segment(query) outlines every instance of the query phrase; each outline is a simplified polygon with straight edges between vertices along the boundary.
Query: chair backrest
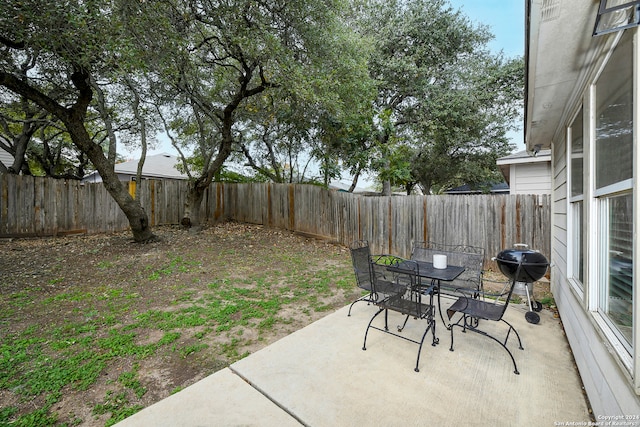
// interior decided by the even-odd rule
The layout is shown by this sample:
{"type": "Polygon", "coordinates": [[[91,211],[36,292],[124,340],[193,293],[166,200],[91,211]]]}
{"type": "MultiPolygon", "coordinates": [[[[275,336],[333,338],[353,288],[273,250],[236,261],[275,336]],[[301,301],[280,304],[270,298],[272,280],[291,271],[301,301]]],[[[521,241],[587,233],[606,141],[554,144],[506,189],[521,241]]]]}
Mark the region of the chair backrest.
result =
{"type": "Polygon", "coordinates": [[[372,289],[371,277],[370,248],[367,240],[359,240],[353,242],[350,246],[350,251],[354,270],[357,282],[357,286],[363,289],[370,290],[372,289]]]}
{"type": "Polygon", "coordinates": [[[392,295],[404,294],[408,288],[414,288],[419,282],[420,278],[419,276],[418,265],[415,261],[407,260],[391,255],[384,254],[380,255],[371,255],[370,260],[372,292],[377,294],[392,295]],[[404,264],[401,271],[390,268],[401,263],[404,264]]]}
{"type": "Polygon", "coordinates": [[[441,287],[456,289],[460,288],[479,289],[481,285],[484,260],[484,249],[468,245],[448,245],[432,242],[419,241],[414,243],[412,250],[411,259],[420,261],[433,262],[433,254],[443,254],[447,256],[447,264],[465,267],[465,271],[453,281],[449,282],[442,282],[441,287]]]}

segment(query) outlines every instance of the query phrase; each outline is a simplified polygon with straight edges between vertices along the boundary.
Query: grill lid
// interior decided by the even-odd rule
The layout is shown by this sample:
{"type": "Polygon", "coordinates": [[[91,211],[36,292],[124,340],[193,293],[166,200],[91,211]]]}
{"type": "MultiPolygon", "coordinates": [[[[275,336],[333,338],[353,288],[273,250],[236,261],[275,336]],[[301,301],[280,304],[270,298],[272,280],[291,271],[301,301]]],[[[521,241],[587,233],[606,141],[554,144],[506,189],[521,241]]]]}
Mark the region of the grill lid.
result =
{"type": "Polygon", "coordinates": [[[534,250],[519,248],[527,245],[516,245],[514,248],[501,251],[495,258],[500,270],[504,275],[513,280],[516,275],[515,280],[517,281],[531,283],[541,279],[546,273],[549,263],[545,256],[534,250]],[[518,267],[521,262],[522,264],[518,274],[518,267]]]}

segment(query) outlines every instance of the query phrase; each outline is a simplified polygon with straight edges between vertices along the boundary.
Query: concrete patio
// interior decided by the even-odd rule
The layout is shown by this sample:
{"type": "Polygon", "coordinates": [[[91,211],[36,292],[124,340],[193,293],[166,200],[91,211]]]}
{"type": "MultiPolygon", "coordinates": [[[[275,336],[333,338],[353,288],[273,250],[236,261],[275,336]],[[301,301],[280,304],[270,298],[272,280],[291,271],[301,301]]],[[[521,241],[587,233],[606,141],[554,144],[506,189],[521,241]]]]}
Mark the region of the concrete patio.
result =
{"type": "MultiPolygon", "coordinates": [[[[560,321],[548,310],[542,310],[540,325],[528,324],[524,317],[526,305],[512,304],[504,317],[515,326],[523,341],[524,351],[518,350],[516,337],[511,336],[509,343],[521,375],[515,375],[509,355],[496,343],[480,335],[455,329],[455,352],[449,352],[450,334],[438,319],[436,331],[441,343],[433,348],[428,337],[423,348],[418,373],[414,369],[418,345],[375,330],[369,332],[366,351],[362,350],[365,329],[376,307],[358,302],[349,318],[345,307],[167,398],[118,423],[118,427],[141,426],[279,426],[297,425],[318,426],[503,426],[526,425],[547,426],[562,425],[587,425],[590,420],[589,411],[560,321]]],[[[424,321],[410,320],[402,334],[418,338],[424,330],[424,321]]],[[[403,319],[397,313],[389,313],[390,326],[394,327],[403,319]]],[[[491,324],[491,328],[498,327],[506,333],[505,324],[491,324]]],[[[382,314],[374,321],[380,326],[384,321],[382,314]]],[[[443,299],[443,308],[452,302],[443,299]]]]}

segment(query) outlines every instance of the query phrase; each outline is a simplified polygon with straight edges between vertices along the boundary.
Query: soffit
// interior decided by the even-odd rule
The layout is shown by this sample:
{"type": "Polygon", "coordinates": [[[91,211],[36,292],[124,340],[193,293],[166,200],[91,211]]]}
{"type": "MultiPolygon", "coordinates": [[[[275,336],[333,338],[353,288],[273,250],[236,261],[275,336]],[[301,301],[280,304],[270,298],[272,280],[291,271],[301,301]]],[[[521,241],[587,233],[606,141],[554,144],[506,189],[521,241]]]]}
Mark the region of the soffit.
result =
{"type": "Polygon", "coordinates": [[[607,36],[593,38],[592,33],[599,2],[598,0],[529,0],[527,14],[527,36],[525,122],[525,142],[528,150],[539,144],[543,148],[550,148],[553,137],[560,133],[567,114],[572,114],[568,109],[582,91],[582,83],[585,77],[592,69],[591,65],[596,57],[598,47],[607,36]]]}

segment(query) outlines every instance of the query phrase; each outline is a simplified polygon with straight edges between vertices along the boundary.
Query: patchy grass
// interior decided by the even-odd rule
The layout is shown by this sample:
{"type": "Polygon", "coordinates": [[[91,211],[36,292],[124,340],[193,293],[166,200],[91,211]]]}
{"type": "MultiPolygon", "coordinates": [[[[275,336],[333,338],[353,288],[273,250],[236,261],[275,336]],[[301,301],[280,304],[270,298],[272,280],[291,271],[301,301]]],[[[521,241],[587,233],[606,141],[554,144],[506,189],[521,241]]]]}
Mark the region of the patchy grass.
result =
{"type": "Polygon", "coordinates": [[[55,239],[23,239],[0,243],[3,254],[0,264],[0,372],[0,425],[31,426],[108,426],[238,360],[352,301],[358,295],[347,248],[258,226],[229,223],[209,228],[195,236],[177,228],[165,227],[156,230],[162,241],[146,245],[133,244],[128,234],[66,237],[55,239]]]}

